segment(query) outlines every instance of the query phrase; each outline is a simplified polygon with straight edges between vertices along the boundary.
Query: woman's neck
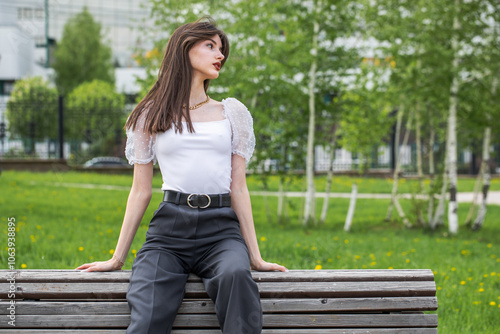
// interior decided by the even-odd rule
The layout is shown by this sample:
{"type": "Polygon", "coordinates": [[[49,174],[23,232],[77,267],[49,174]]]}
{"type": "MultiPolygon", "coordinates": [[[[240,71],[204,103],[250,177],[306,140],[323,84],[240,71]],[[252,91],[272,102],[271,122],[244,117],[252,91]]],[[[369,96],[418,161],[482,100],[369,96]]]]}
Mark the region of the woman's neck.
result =
{"type": "Polygon", "coordinates": [[[204,85],[203,81],[193,80],[191,87],[189,102],[190,105],[194,105],[203,101],[207,98],[207,95],[204,89],[204,85]]]}

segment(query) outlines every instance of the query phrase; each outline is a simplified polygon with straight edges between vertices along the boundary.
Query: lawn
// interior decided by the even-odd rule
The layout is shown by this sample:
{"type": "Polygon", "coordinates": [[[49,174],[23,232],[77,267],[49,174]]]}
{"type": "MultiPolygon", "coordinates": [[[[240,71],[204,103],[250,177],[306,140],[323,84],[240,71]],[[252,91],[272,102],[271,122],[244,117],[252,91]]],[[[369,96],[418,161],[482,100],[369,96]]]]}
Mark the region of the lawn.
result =
{"type": "MultiPolygon", "coordinates": [[[[348,204],[348,199],[330,199],[328,220],[323,225],[303,227],[298,216],[304,203],[298,198],[289,199],[287,209],[289,216],[283,223],[278,223],[274,208],[269,218],[265,207],[276,208],[277,198],[271,197],[252,196],[258,241],[265,260],[281,263],[291,269],[321,269],[392,268],[396,269],[429,268],[434,270],[438,291],[440,333],[499,333],[498,324],[500,313],[500,237],[500,206],[490,206],[483,230],[472,232],[461,226],[458,236],[449,236],[444,227],[436,231],[404,228],[400,222],[384,222],[388,200],[358,199],[352,230],[349,234],[342,230],[348,204]]],[[[115,176],[86,173],[35,173],[6,171],[0,177],[0,206],[2,229],[0,243],[6,246],[7,220],[13,217],[16,222],[16,268],[74,268],[84,262],[108,259],[113,252],[121,226],[131,180],[130,175],[115,176]],[[85,188],[77,184],[114,185],[107,189],[85,188]]],[[[361,192],[390,192],[391,186],[390,180],[340,177],[334,179],[332,192],[348,192],[353,181],[357,183],[361,192]]],[[[148,222],[161,199],[161,193],[155,192],[132,246],[124,269],[130,269],[136,252],[144,241],[148,222]]],[[[460,179],[459,190],[472,190],[474,180],[460,179]]],[[[255,177],[249,177],[249,189],[262,190],[262,183],[255,177]]],[[[468,209],[468,205],[460,203],[459,216],[463,221],[468,209]]],[[[303,189],[303,183],[297,179],[289,189],[298,190],[303,189]]],[[[325,177],[317,177],[318,192],[325,183],[325,177]]],[[[277,178],[269,180],[269,189],[277,189],[277,178]]],[[[7,250],[0,253],[1,263],[7,264],[7,250]]],[[[161,178],[156,174],[153,187],[161,187],[161,178]]],[[[499,180],[494,178],[491,189],[498,190],[500,186],[499,180]]],[[[402,201],[405,208],[409,209],[410,201],[402,201]]],[[[405,185],[414,181],[404,181],[402,187],[405,192],[405,185]]],[[[319,212],[322,202],[320,198],[317,202],[319,212]]]]}

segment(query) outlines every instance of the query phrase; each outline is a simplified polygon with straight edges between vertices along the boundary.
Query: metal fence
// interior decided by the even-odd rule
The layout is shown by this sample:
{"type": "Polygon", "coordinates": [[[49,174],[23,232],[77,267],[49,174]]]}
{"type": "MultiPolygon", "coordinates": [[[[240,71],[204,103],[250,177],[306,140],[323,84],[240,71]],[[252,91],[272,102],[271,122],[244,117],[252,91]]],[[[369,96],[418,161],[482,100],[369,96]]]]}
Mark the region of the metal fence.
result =
{"type": "Polygon", "coordinates": [[[78,165],[96,156],[108,156],[123,157],[126,137],[123,128],[126,118],[131,110],[130,104],[120,110],[113,109],[109,101],[93,101],[80,107],[70,106],[61,96],[58,101],[49,108],[43,105],[42,101],[30,101],[26,103],[13,105],[8,103],[8,98],[0,99],[0,157],[5,158],[21,158],[25,157],[45,159],[56,158],[68,159],[69,164],[78,165]]]}

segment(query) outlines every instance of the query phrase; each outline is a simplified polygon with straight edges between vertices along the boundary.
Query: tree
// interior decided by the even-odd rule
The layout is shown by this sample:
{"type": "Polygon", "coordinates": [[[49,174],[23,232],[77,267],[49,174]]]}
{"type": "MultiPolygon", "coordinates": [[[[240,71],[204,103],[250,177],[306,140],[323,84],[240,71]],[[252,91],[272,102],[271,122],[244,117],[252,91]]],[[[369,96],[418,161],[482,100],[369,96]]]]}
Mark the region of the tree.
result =
{"type": "Polygon", "coordinates": [[[88,82],[96,79],[111,83],[114,83],[114,69],[112,59],[111,48],[103,43],[100,24],[94,20],[92,16],[85,6],[83,11],[67,22],[64,28],[62,39],[55,51],[55,62],[53,66],[56,74],[55,79],[56,84],[60,92],[64,95],[68,94],[81,83],[88,82]]]}
{"type": "Polygon", "coordinates": [[[124,96],[116,92],[114,88],[110,83],[98,80],[94,80],[91,82],[87,82],[80,85],[69,94],[67,100],[66,128],[65,129],[67,138],[74,141],[85,141],[91,145],[92,154],[113,154],[114,144],[116,138],[121,131],[121,127],[124,122],[124,96]],[[105,145],[108,141],[112,141],[109,145],[105,145]]]}
{"type": "Polygon", "coordinates": [[[57,119],[58,105],[57,101],[58,97],[57,90],[52,87],[39,76],[20,80],[15,83],[11,96],[7,104],[7,118],[9,125],[8,131],[13,135],[22,138],[25,146],[25,151],[30,154],[34,154],[35,141],[48,138],[53,139],[57,139],[57,129],[58,123],[57,119]]]}

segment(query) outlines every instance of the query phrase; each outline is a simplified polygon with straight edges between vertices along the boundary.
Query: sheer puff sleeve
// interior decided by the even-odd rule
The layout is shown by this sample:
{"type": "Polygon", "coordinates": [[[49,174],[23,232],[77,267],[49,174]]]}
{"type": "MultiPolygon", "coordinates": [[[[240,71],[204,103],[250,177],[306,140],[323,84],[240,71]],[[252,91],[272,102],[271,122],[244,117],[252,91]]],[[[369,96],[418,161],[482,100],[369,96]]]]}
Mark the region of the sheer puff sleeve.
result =
{"type": "Polygon", "coordinates": [[[125,151],[125,155],[131,165],[136,163],[141,164],[146,164],[152,161],[156,164],[156,152],[155,154],[156,146],[156,134],[150,134],[143,130],[146,112],[143,112],[139,117],[134,130],[130,128],[126,130],[127,139],[125,151]]]}
{"type": "Polygon", "coordinates": [[[224,107],[224,116],[230,121],[232,132],[232,154],[237,154],[245,158],[247,164],[248,163],[253,154],[255,146],[255,137],[253,127],[253,120],[251,115],[245,105],[236,99],[232,98],[222,100],[224,107]]]}

